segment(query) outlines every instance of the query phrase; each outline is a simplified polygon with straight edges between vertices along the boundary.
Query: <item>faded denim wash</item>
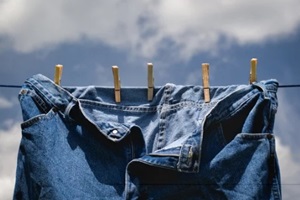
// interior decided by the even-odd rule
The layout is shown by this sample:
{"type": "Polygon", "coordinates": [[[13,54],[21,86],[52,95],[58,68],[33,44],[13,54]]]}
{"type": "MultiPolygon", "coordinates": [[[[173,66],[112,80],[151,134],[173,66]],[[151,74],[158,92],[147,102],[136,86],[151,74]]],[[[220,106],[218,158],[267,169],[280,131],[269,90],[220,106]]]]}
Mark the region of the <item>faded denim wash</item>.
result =
{"type": "Polygon", "coordinates": [[[113,88],[89,86],[85,87],[63,87],[56,85],[44,75],[36,75],[27,80],[21,89],[19,97],[24,121],[21,125],[22,137],[19,150],[14,199],[70,200],[81,199],[117,199],[168,200],[221,199],[240,200],[261,199],[266,200],[281,199],[280,174],[275,148],[275,142],[273,133],[274,119],[277,108],[277,100],[276,95],[278,83],[274,80],[263,81],[249,85],[236,85],[210,88],[211,102],[206,104],[203,99],[203,88],[199,86],[183,86],[171,84],[156,88],[153,101],[147,101],[147,88],[121,88],[122,103],[115,103],[113,88]]]}

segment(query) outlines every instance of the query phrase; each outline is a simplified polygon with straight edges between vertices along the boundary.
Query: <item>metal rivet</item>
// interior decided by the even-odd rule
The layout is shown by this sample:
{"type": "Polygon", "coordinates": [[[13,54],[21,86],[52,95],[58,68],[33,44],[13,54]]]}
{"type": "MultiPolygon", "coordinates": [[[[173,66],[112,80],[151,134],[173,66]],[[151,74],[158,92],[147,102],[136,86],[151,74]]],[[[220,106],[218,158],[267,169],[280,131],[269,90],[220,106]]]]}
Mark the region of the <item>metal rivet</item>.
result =
{"type": "Polygon", "coordinates": [[[23,89],[19,92],[23,95],[25,95],[27,91],[24,89],[23,89]]]}

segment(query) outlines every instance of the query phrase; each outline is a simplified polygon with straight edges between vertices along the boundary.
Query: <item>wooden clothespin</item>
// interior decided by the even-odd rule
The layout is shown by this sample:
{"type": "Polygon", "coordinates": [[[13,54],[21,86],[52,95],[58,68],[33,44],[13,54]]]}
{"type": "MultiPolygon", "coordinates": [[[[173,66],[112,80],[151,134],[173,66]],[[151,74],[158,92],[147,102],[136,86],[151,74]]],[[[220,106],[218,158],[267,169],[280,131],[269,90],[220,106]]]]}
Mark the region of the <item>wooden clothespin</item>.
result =
{"type": "Polygon", "coordinates": [[[113,77],[114,81],[114,86],[115,100],[117,103],[121,102],[120,87],[121,89],[120,82],[119,74],[119,70],[118,66],[112,66],[113,77]]]}
{"type": "Polygon", "coordinates": [[[61,81],[63,66],[64,65],[58,64],[55,66],[55,70],[54,79],[55,84],[60,85],[61,81]]]}
{"type": "Polygon", "coordinates": [[[148,68],[148,101],[151,101],[153,99],[154,89],[154,85],[153,70],[153,64],[151,63],[149,63],[147,64],[148,68]]]}
{"type": "Polygon", "coordinates": [[[203,81],[204,97],[205,103],[211,102],[210,101],[210,91],[209,86],[210,88],[209,83],[209,64],[207,63],[203,63],[202,66],[202,77],[203,81]]]}
{"type": "Polygon", "coordinates": [[[257,60],[256,58],[252,58],[250,64],[250,76],[249,80],[250,84],[251,84],[257,81],[257,74],[256,76],[257,72],[257,60]]]}

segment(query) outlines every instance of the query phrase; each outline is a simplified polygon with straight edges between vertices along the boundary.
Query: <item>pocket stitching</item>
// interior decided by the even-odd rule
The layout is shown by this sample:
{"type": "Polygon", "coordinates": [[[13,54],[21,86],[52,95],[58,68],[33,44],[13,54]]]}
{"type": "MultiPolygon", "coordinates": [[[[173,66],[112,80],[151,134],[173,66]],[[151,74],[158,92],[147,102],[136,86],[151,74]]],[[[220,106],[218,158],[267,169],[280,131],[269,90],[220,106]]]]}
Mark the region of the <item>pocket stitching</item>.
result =
{"type": "Polygon", "coordinates": [[[31,118],[27,120],[22,123],[21,122],[21,127],[22,129],[27,128],[39,122],[48,118],[48,119],[54,116],[55,112],[53,107],[48,113],[44,114],[40,114],[31,118]]]}

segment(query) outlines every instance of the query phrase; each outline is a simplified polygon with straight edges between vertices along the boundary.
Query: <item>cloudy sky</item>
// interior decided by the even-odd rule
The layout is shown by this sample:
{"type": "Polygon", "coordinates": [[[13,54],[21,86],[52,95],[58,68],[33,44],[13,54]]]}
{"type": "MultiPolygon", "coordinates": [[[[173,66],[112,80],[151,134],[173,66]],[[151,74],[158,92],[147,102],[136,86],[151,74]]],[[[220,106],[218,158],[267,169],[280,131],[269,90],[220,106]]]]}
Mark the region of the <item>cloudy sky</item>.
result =
{"type": "MultiPolygon", "coordinates": [[[[202,84],[200,63],[206,62],[210,63],[210,85],[248,84],[250,59],[254,57],[258,59],[258,80],[276,78],[281,85],[292,84],[300,84],[300,0],[254,0],[250,1],[230,0],[205,1],[201,0],[143,0],[139,1],[125,0],[96,1],[62,0],[43,1],[37,0],[0,0],[0,84],[21,85],[25,79],[39,72],[51,78],[54,74],[54,64],[64,64],[62,85],[98,85],[113,86],[111,65],[119,65],[122,86],[146,86],[147,81],[146,63],[152,62],[154,66],[155,86],[163,85],[168,82],[179,84],[202,84]]],[[[275,134],[277,141],[277,151],[280,161],[284,199],[296,199],[300,194],[300,158],[299,153],[300,131],[300,88],[280,88],[278,92],[279,108],[276,118],[275,134]]],[[[17,97],[20,89],[0,88],[0,199],[11,199],[14,183],[17,150],[20,139],[20,124],[22,119],[17,97]]]]}

